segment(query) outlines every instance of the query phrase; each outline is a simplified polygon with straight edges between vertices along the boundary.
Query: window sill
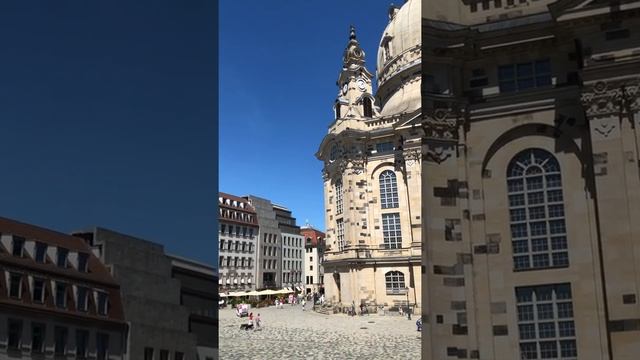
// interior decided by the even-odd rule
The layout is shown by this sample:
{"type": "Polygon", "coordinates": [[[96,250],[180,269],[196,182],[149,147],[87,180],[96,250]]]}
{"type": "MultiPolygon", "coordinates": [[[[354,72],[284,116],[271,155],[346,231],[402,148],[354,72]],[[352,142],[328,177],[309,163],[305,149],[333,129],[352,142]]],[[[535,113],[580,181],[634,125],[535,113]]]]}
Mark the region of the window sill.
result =
{"type": "Polygon", "coordinates": [[[527,272],[531,271],[548,270],[553,270],[569,268],[569,265],[564,265],[560,266],[554,266],[531,268],[517,269],[513,268],[513,272],[527,272]]]}
{"type": "Polygon", "coordinates": [[[386,293],[388,295],[401,295],[406,296],[408,292],[407,290],[391,290],[393,291],[387,290],[386,293]]]}

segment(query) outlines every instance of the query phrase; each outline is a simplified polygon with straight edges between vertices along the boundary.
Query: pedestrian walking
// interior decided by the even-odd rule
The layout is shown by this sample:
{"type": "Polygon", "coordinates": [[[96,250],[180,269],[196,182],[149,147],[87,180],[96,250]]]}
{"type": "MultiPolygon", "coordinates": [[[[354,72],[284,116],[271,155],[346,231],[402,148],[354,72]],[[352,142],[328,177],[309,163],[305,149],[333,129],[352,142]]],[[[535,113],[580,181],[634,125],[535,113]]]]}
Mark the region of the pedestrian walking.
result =
{"type": "Polygon", "coordinates": [[[254,330],[261,330],[261,322],[260,315],[259,312],[255,318],[254,323],[255,323],[254,330]]]}
{"type": "Polygon", "coordinates": [[[303,298],[301,302],[302,308],[303,311],[307,310],[305,308],[305,306],[306,302],[304,298],[303,298]]]}

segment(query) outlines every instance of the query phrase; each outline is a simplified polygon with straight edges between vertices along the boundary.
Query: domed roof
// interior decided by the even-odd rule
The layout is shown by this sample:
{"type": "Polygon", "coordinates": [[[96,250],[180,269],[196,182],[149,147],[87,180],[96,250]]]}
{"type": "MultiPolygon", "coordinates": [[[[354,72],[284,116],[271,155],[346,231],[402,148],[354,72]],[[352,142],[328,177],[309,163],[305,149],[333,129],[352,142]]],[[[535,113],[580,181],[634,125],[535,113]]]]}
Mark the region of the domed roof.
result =
{"type": "Polygon", "coordinates": [[[390,21],[382,35],[377,56],[377,74],[379,90],[378,94],[383,108],[382,115],[390,115],[395,113],[415,110],[420,103],[420,97],[419,80],[416,90],[413,85],[406,89],[404,82],[399,80],[399,75],[414,77],[416,71],[420,73],[421,55],[421,0],[408,0],[400,9],[392,7],[389,12],[390,21]]]}

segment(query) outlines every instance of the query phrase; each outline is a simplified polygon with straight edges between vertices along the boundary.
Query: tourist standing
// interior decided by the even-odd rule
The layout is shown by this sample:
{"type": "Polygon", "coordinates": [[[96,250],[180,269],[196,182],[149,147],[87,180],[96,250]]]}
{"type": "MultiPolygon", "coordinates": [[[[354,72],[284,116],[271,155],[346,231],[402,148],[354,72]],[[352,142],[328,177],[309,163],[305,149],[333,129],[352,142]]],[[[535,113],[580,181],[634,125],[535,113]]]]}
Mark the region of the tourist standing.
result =
{"type": "Polygon", "coordinates": [[[255,322],[254,320],[255,323],[254,330],[256,330],[260,329],[260,325],[261,319],[260,320],[260,315],[259,312],[255,318],[255,322]]]}

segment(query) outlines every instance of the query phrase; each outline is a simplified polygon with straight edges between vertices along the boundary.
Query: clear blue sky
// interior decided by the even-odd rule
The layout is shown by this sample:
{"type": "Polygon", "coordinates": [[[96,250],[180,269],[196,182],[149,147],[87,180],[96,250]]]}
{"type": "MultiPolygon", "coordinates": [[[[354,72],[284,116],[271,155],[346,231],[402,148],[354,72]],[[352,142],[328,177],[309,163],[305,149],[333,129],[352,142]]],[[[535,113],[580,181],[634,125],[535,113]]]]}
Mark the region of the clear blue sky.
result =
{"type": "Polygon", "coordinates": [[[146,0],[86,1],[0,1],[0,42],[3,48],[0,63],[0,215],[65,232],[97,225],[164,244],[168,252],[215,264],[217,202],[216,188],[217,128],[216,120],[217,80],[217,26],[216,1],[207,0],[169,1],[146,0]]]}
{"type": "Polygon", "coordinates": [[[337,1],[317,1],[254,0],[250,1],[222,1],[220,7],[220,135],[219,186],[221,191],[241,196],[251,194],[267,198],[292,210],[300,226],[307,220],[317,228],[324,229],[323,189],[321,172],[322,164],[314,155],[333,118],[332,106],[338,90],[335,84],[341,68],[341,59],[348,40],[350,23],[356,26],[358,40],[365,51],[368,69],[374,73],[379,42],[388,20],[387,14],[391,1],[379,0],[337,1]]]}

